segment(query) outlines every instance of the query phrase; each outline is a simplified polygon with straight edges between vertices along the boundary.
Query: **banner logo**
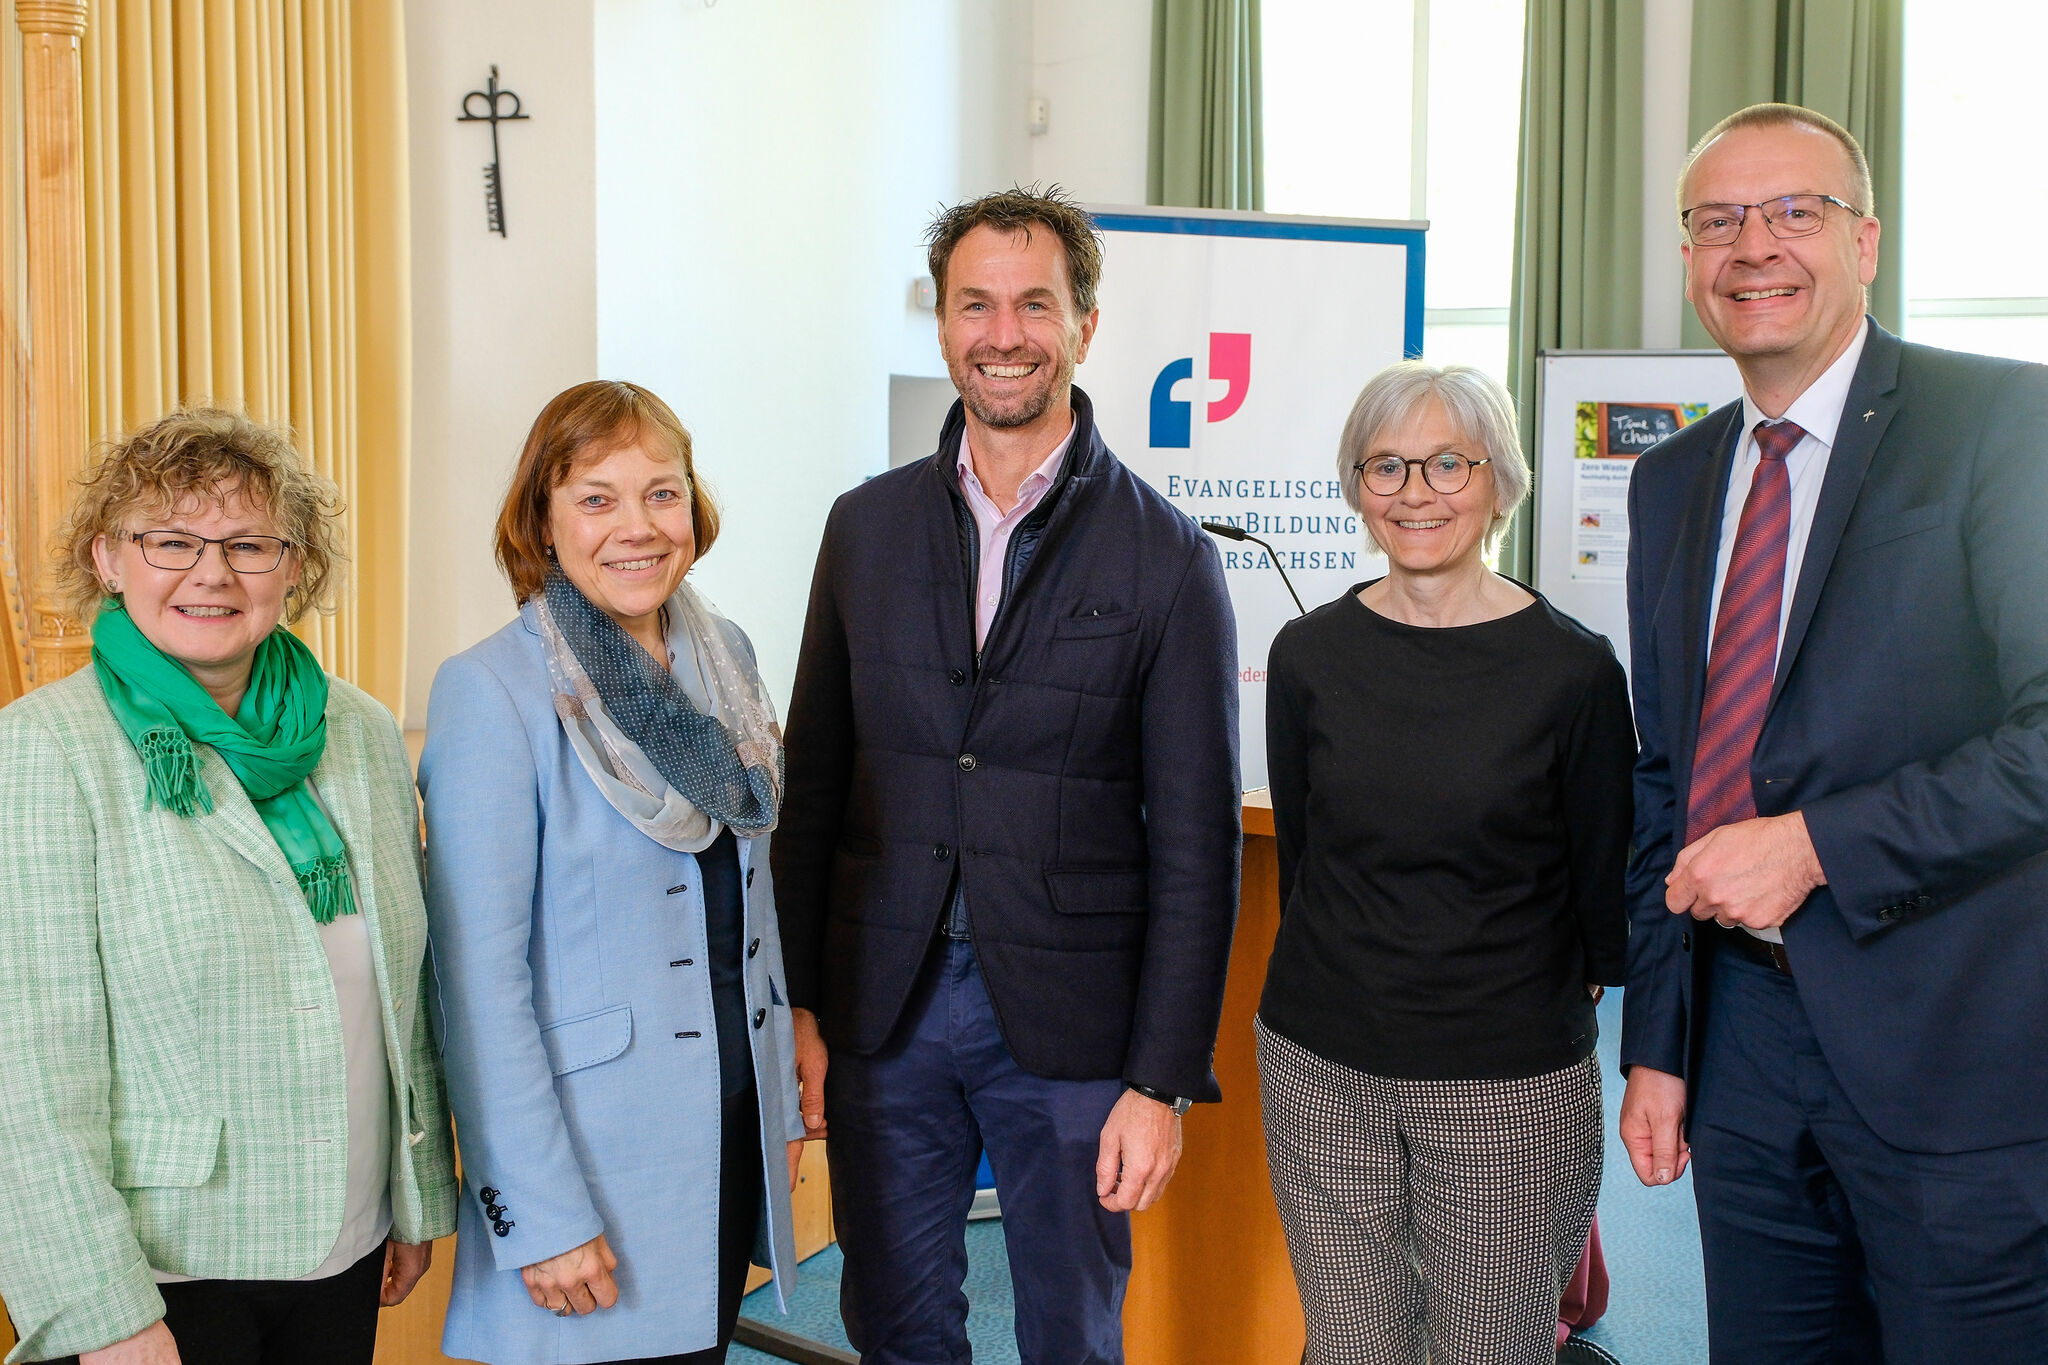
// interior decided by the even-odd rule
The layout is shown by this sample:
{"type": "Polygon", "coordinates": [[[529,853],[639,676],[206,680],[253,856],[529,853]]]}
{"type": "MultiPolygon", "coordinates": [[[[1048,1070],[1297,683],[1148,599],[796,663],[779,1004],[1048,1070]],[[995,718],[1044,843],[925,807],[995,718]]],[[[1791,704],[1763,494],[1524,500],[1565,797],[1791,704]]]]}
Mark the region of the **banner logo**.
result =
{"type": "MultiPolygon", "coordinates": [[[[1193,378],[1193,357],[1185,357],[1169,362],[1157,375],[1150,395],[1150,447],[1157,449],[1185,449],[1192,445],[1192,400],[1172,398],[1175,385],[1193,378]]],[[[1210,333],[1208,379],[1225,381],[1228,389],[1222,398],[1207,402],[1206,420],[1210,423],[1225,421],[1242,407],[1249,388],[1251,345],[1250,333],[1210,333]]]]}

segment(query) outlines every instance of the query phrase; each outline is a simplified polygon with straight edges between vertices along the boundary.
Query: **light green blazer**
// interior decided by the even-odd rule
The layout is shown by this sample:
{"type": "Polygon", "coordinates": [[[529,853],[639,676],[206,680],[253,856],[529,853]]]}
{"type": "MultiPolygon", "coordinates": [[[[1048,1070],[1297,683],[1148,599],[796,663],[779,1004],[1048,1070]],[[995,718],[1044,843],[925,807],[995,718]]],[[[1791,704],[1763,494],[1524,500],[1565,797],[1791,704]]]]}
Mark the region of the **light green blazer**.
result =
{"type": "MultiPolygon", "coordinates": [[[[347,1128],[343,1042],[332,976],[314,924],[287,863],[235,778],[212,748],[195,746],[215,810],[185,818],[145,804],[145,771],[89,668],[0,710],[0,1292],[22,1338],[9,1363],[98,1349],[143,1329],[164,1313],[150,1268],[211,1278],[290,1279],[312,1272],[334,1248],[344,1214],[347,1128]]],[[[338,679],[330,684],[327,748],[312,781],[348,849],[357,904],[369,930],[394,1089],[390,1192],[396,1239],[418,1243],[453,1231],[457,1190],[443,1081],[424,1010],[429,977],[417,821],[408,757],[389,711],[338,679]]]]}

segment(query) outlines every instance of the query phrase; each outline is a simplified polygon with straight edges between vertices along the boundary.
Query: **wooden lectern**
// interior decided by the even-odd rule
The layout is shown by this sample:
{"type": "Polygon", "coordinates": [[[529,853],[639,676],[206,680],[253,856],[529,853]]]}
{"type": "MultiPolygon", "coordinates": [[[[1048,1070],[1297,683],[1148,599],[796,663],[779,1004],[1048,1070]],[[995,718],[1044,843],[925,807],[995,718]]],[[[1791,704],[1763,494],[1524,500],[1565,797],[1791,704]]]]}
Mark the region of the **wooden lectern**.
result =
{"type": "Polygon", "coordinates": [[[1270,801],[1263,790],[1246,795],[1243,810],[1244,840],[1240,908],[1215,1059],[1224,1102],[1193,1107],[1184,1121],[1185,1150],[1177,1173],[1157,1206],[1134,1217],[1134,1266],[1125,1308],[1126,1354],[1130,1365],[1298,1365],[1305,1341],[1304,1320],[1269,1182],[1252,1025],[1279,922],[1276,843],[1270,801]]]}

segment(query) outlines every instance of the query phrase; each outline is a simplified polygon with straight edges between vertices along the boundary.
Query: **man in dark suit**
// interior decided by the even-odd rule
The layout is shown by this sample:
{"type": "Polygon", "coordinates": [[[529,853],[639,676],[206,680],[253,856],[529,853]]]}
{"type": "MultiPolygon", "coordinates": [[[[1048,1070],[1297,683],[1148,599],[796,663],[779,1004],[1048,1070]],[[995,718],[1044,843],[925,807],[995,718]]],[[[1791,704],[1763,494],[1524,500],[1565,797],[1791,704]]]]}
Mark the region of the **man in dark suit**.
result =
{"type": "MultiPolygon", "coordinates": [[[[1866,161],[1846,131],[1809,110],[1770,104],[1733,114],[1696,146],[1681,183],[1688,298],[1742,373],[1745,396],[1646,453],[1633,476],[1628,591],[1640,753],[1621,1131],[1640,1179],[1662,1185],[1691,1165],[1699,1208],[1714,1362],[1938,1362],[2048,1360],[2048,759],[2048,369],[1903,343],[1863,315],[1879,247],[1866,161]]],[[[2000,213],[1994,185],[1951,213],[2000,213]]]]}
{"type": "Polygon", "coordinates": [[[1096,325],[1099,242],[1085,214],[1056,192],[1012,190],[946,210],[931,229],[941,348],[960,394],[931,457],[875,478],[836,502],[818,559],[787,729],[787,791],[772,857],[810,1131],[830,1122],[835,1229],[845,1255],[841,1312],[867,1365],[926,1365],[967,1359],[964,1228],[983,1147],[999,1182],[1023,1360],[1076,1365],[1122,1361],[1121,1305],[1132,1258],[1128,1214],[1156,1200],[1179,1159],[1181,1115],[1192,1101],[1219,1099],[1211,1065],[1236,906],[1240,839],[1234,625],[1217,553],[1196,526],[1114,459],[1072,377],[1096,325]]]}

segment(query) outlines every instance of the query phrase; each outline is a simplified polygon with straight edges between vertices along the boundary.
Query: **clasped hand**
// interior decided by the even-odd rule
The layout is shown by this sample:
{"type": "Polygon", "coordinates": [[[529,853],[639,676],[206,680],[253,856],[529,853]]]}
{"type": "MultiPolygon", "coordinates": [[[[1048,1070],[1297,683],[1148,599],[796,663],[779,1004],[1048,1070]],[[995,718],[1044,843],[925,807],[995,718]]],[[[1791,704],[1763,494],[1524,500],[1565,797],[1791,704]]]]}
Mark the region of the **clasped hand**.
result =
{"type": "Polygon", "coordinates": [[[1697,920],[1713,920],[1726,927],[1777,928],[1790,918],[1813,889],[1827,882],[1810,840],[1803,814],[1795,812],[1781,816],[1755,818],[1716,828],[1680,851],[1667,878],[1666,906],[1673,914],[1688,913],[1697,920]]]}

